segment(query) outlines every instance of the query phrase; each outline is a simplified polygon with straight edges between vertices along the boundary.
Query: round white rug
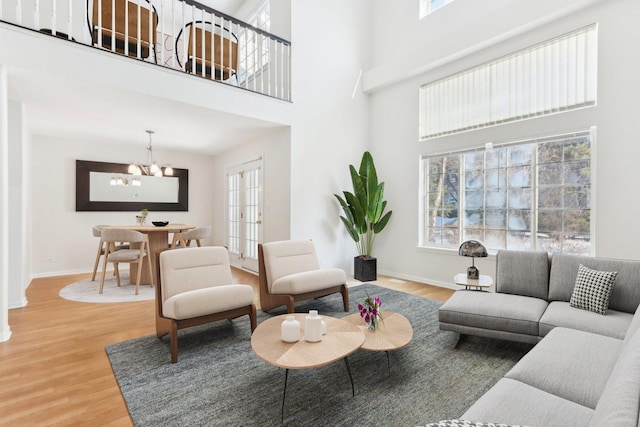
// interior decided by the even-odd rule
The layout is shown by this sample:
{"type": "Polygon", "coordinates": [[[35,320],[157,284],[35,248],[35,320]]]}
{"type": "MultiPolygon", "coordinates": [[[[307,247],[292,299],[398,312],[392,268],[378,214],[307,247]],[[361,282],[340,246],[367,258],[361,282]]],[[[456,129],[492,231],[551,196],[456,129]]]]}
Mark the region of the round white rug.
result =
{"type": "Polygon", "coordinates": [[[90,303],[108,303],[131,302],[150,300],[155,298],[155,288],[148,285],[140,285],[139,294],[135,296],[135,284],[129,284],[129,277],[126,272],[121,275],[121,287],[117,286],[116,280],[115,276],[110,275],[105,278],[103,293],[99,295],[100,277],[98,276],[94,282],[88,279],[73,283],[60,290],[59,296],[67,300],[90,303]]]}

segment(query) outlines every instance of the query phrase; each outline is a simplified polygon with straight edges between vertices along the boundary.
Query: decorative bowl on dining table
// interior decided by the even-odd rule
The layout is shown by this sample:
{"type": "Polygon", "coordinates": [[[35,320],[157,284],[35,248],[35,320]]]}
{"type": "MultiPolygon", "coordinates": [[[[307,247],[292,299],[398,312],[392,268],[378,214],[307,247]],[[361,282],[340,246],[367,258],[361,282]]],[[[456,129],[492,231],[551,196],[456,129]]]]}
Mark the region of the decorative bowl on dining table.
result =
{"type": "Polygon", "coordinates": [[[169,224],[169,221],[152,221],[152,223],[154,226],[163,227],[169,224]]]}

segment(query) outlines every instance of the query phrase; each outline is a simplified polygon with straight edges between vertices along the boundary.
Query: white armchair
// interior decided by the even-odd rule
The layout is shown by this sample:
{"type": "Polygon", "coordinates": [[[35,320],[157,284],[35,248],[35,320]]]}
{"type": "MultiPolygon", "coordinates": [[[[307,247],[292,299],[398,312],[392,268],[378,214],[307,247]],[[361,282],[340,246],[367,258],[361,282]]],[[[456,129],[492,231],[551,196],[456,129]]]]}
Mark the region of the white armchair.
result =
{"type": "Polygon", "coordinates": [[[178,341],[177,330],[224,319],[232,319],[249,314],[252,332],[256,326],[256,308],[253,302],[253,290],[250,285],[233,284],[227,250],[223,247],[197,247],[178,250],[170,250],[162,252],[159,257],[159,284],[157,294],[157,309],[160,317],[170,320],[171,326],[170,334],[171,356],[172,363],[177,363],[178,341]]]}
{"type": "Polygon", "coordinates": [[[320,269],[314,245],[312,241],[277,241],[258,245],[260,293],[261,310],[266,311],[285,304],[289,313],[294,313],[294,302],[329,295],[335,293],[341,293],[345,312],[349,312],[349,299],[344,270],[334,268],[326,269],[320,269]]]}

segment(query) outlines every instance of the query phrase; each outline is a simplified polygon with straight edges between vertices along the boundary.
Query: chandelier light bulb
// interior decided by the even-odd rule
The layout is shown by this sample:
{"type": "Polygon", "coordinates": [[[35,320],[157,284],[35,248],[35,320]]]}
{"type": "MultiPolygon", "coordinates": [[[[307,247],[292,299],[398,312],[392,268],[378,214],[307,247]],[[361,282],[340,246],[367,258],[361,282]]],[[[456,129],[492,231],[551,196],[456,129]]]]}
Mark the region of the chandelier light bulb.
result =
{"type": "Polygon", "coordinates": [[[155,161],[150,165],[149,171],[150,170],[151,175],[157,176],[157,172],[161,170],[160,169],[155,161]]]}
{"type": "Polygon", "coordinates": [[[110,181],[110,185],[112,186],[116,186],[117,184],[117,179],[114,177],[112,177],[110,181]]]}
{"type": "Polygon", "coordinates": [[[124,181],[122,177],[118,177],[117,180],[117,185],[124,185],[124,181]]]}
{"type": "Polygon", "coordinates": [[[167,165],[164,170],[164,175],[167,176],[173,176],[173,170],[171,166],[169,165],[167,165]]]}

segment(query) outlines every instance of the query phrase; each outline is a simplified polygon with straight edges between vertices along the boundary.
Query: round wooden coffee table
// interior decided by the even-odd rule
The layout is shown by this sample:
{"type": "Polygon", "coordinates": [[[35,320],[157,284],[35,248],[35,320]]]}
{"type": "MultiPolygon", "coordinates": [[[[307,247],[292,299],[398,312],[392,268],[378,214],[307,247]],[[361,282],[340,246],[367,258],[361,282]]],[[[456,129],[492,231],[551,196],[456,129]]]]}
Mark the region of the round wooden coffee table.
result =
{"type": "Polygon", "coordinates": [[[304,340],[304,324],[307,313],[295,313],[296,320],[300,321],[301,329],[301,339],[294,343],[287,343],[281,340],[281,325],[288,315],[281,315],[266,320],[258,325],[251,336],[251,346],[256,355],[264,361],[274,366],[285,369],[285,379],[282,406],[282,419],[284,419],[284,407],[289,369],[308,369],[323,366],[343,358],[351,383],[352,395],[356,395],[349,363],[347,356],[358,350],[365,340],[362,330],[352,323],[336,318],[321,315],[327,326],[327,331],[320,342],[308,342],[304,340]]]}
{"type": "Polygon", "coordinates": [[[390,373],[389,351],[397,350],[404,347],[409,344],[413,336],[413,331],[410,323],[405,317],[398,313],[387,311],[381,311],[382,319],[378,324],[376,331],[368,330],[365,323],[359,313],[352,314],[343,318],[346,321],[359,327],[363,332],[365,336],[365,340],[360,348],[364,350],[373,351],[384,351],[387,355],[388,369],[390,373]]]}

